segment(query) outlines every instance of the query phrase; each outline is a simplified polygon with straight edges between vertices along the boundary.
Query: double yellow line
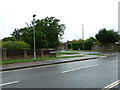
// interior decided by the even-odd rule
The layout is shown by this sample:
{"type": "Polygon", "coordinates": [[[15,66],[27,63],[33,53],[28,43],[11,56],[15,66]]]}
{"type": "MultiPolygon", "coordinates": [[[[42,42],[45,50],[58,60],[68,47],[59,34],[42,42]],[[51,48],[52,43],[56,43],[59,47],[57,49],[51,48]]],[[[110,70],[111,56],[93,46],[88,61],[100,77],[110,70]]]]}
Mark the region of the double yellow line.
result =
{"type": "Polygon", "coordinates": [[[107,86],[100,90],[108,90],[118,85],[119,83],[120,85],[120,80],[118,80],[116,81],[111,84],[107,86]]]}

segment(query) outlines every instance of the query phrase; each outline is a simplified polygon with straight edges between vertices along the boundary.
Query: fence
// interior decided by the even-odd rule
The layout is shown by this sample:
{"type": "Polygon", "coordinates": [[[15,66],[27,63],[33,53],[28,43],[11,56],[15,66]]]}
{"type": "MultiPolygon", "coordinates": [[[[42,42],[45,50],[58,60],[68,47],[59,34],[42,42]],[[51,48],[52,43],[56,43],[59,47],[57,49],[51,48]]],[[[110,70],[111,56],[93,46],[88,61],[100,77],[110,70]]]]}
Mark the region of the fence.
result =
{"type": "MultiPolygon", "coordinates": [[[[3,48],[2,51],[2,60],[7,60],[20,59],[24,59],[33,58],[33,54],[35,52],[31,49],[28,50],[26,49],[12,50],[14,49],[10,50],[12,49],[7,49],[3,48]]],[[[39,50],[41,49],[36,49],[36,57],[56,57],[55,49],[43,49],[39,50]]]]}

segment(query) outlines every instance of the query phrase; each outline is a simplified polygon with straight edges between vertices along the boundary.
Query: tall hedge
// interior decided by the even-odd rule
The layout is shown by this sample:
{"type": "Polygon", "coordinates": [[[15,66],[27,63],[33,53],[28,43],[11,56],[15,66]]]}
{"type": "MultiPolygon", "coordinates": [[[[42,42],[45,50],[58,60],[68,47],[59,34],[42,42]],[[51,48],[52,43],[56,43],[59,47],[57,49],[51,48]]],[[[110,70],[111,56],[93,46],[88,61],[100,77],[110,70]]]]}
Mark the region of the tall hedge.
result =
{"type": "Polygon", "coordinates": [[[81,42],[74,42],[76,43],[72,43],[72,46],[73,50],[79,50],[77,49],[83,50],[83,45],[82,47],[83,43],[81,42]]]}
{"type": "MultiPolygon", "coordinates": [[[[83,42],[75,42],[77,43],[72,43],[72,46],[73,50],[79,50],[77,49],[83,50],[83,42]]],[[[93,47],[93,42],[87,41],[85,41],[84,44],[84,50],[91,50],[92,45],[93,47]]]]}
{"type": "Polygon", "coordinates": [[[6,42],[2,42],[2,46],[3,48],[12,49],[29,49],[30,47],[30,45],[22,41],[4,41],[6,42]]]}

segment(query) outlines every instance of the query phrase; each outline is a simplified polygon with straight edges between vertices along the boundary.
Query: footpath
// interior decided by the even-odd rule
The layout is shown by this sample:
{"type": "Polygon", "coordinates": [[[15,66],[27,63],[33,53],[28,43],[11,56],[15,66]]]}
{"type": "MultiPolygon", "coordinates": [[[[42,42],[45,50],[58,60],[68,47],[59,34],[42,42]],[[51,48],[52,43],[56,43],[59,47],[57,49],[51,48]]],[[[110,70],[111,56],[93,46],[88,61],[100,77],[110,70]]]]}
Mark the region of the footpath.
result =
{"type": "MultiPolygon", "coordinates": [[[[92,55],[87,55],[83,57],[79,57],[67,58],[61,59],[47,60],[41,61],[43,60],[39,61],[26,62],[18,63],[10,64],[6,64],[2,65],[2,67],[1,71],[13,70],[18,69],[26,68],[33,67],[41,66],[50,65],[63,63],[74,62],[78,61],[87,60],[101,58],[105,58],[108,56],[104,56],[92,55]]],[[[75,56],[77,55],[73,55],[71,56],[75,56]]],[[[81,54],[76,54],[79,55],[81,54]]],[[[65,56],[64,54],[63,56],[65,56]]],[[[68,54],[67,56],[69,56],[68,54]]]]}

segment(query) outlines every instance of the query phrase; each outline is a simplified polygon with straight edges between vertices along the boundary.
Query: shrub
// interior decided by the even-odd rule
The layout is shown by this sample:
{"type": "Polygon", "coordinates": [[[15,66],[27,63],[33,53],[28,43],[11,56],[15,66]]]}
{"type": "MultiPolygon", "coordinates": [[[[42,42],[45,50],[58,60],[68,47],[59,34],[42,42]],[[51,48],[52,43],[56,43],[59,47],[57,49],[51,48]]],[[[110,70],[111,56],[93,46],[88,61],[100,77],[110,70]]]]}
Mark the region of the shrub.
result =
{"type": "MultiPolygon", "coordinates": [[[[84,41],[84,50],[91,50],[91,48],[94,44],[96,41],[97,40],[92,37],[89,38],[84,41]]],[[[73,50],[79,50],[77,49],[83,50],[83,40],[77,42],[73,42],[72,44],[73,50]]]]}
{"type": "Polygon", "coordinates": [[[16,38],[14,37],[6,37],[1,40],[3,41],[16,41],[16,38]]]}
{"type": "MultiPolygon", "coordinates": [[[[79,50],[77,49],[83,50],[83,42],[75,42],[77,43],[72,43],[72,46],[73,50],[79,50]]],[[[84,41],[84,50],[91,50],[92,45],[93,47],[93,42],[91,41],[84,41]]]]}
{"type": "Polygon", "coordinates": [[[83,43],[81,42],[74,42],[76,43],[72,43],[72,47],[74,51],[75,50],[81,49],[82,51],[83,47],[83,43]]]}
{"type": "Polygon", "coordinates": [[[12,49],[29,49],[30,47],[30,45],[22,41],[4,41],[3,43],[2,41],[2,46],[3,48],[12,49]]]}
{"type": "Polygon", "coordinates": [[[0,41],[0,48],[2,48],[2,45],[0,41]]]}

